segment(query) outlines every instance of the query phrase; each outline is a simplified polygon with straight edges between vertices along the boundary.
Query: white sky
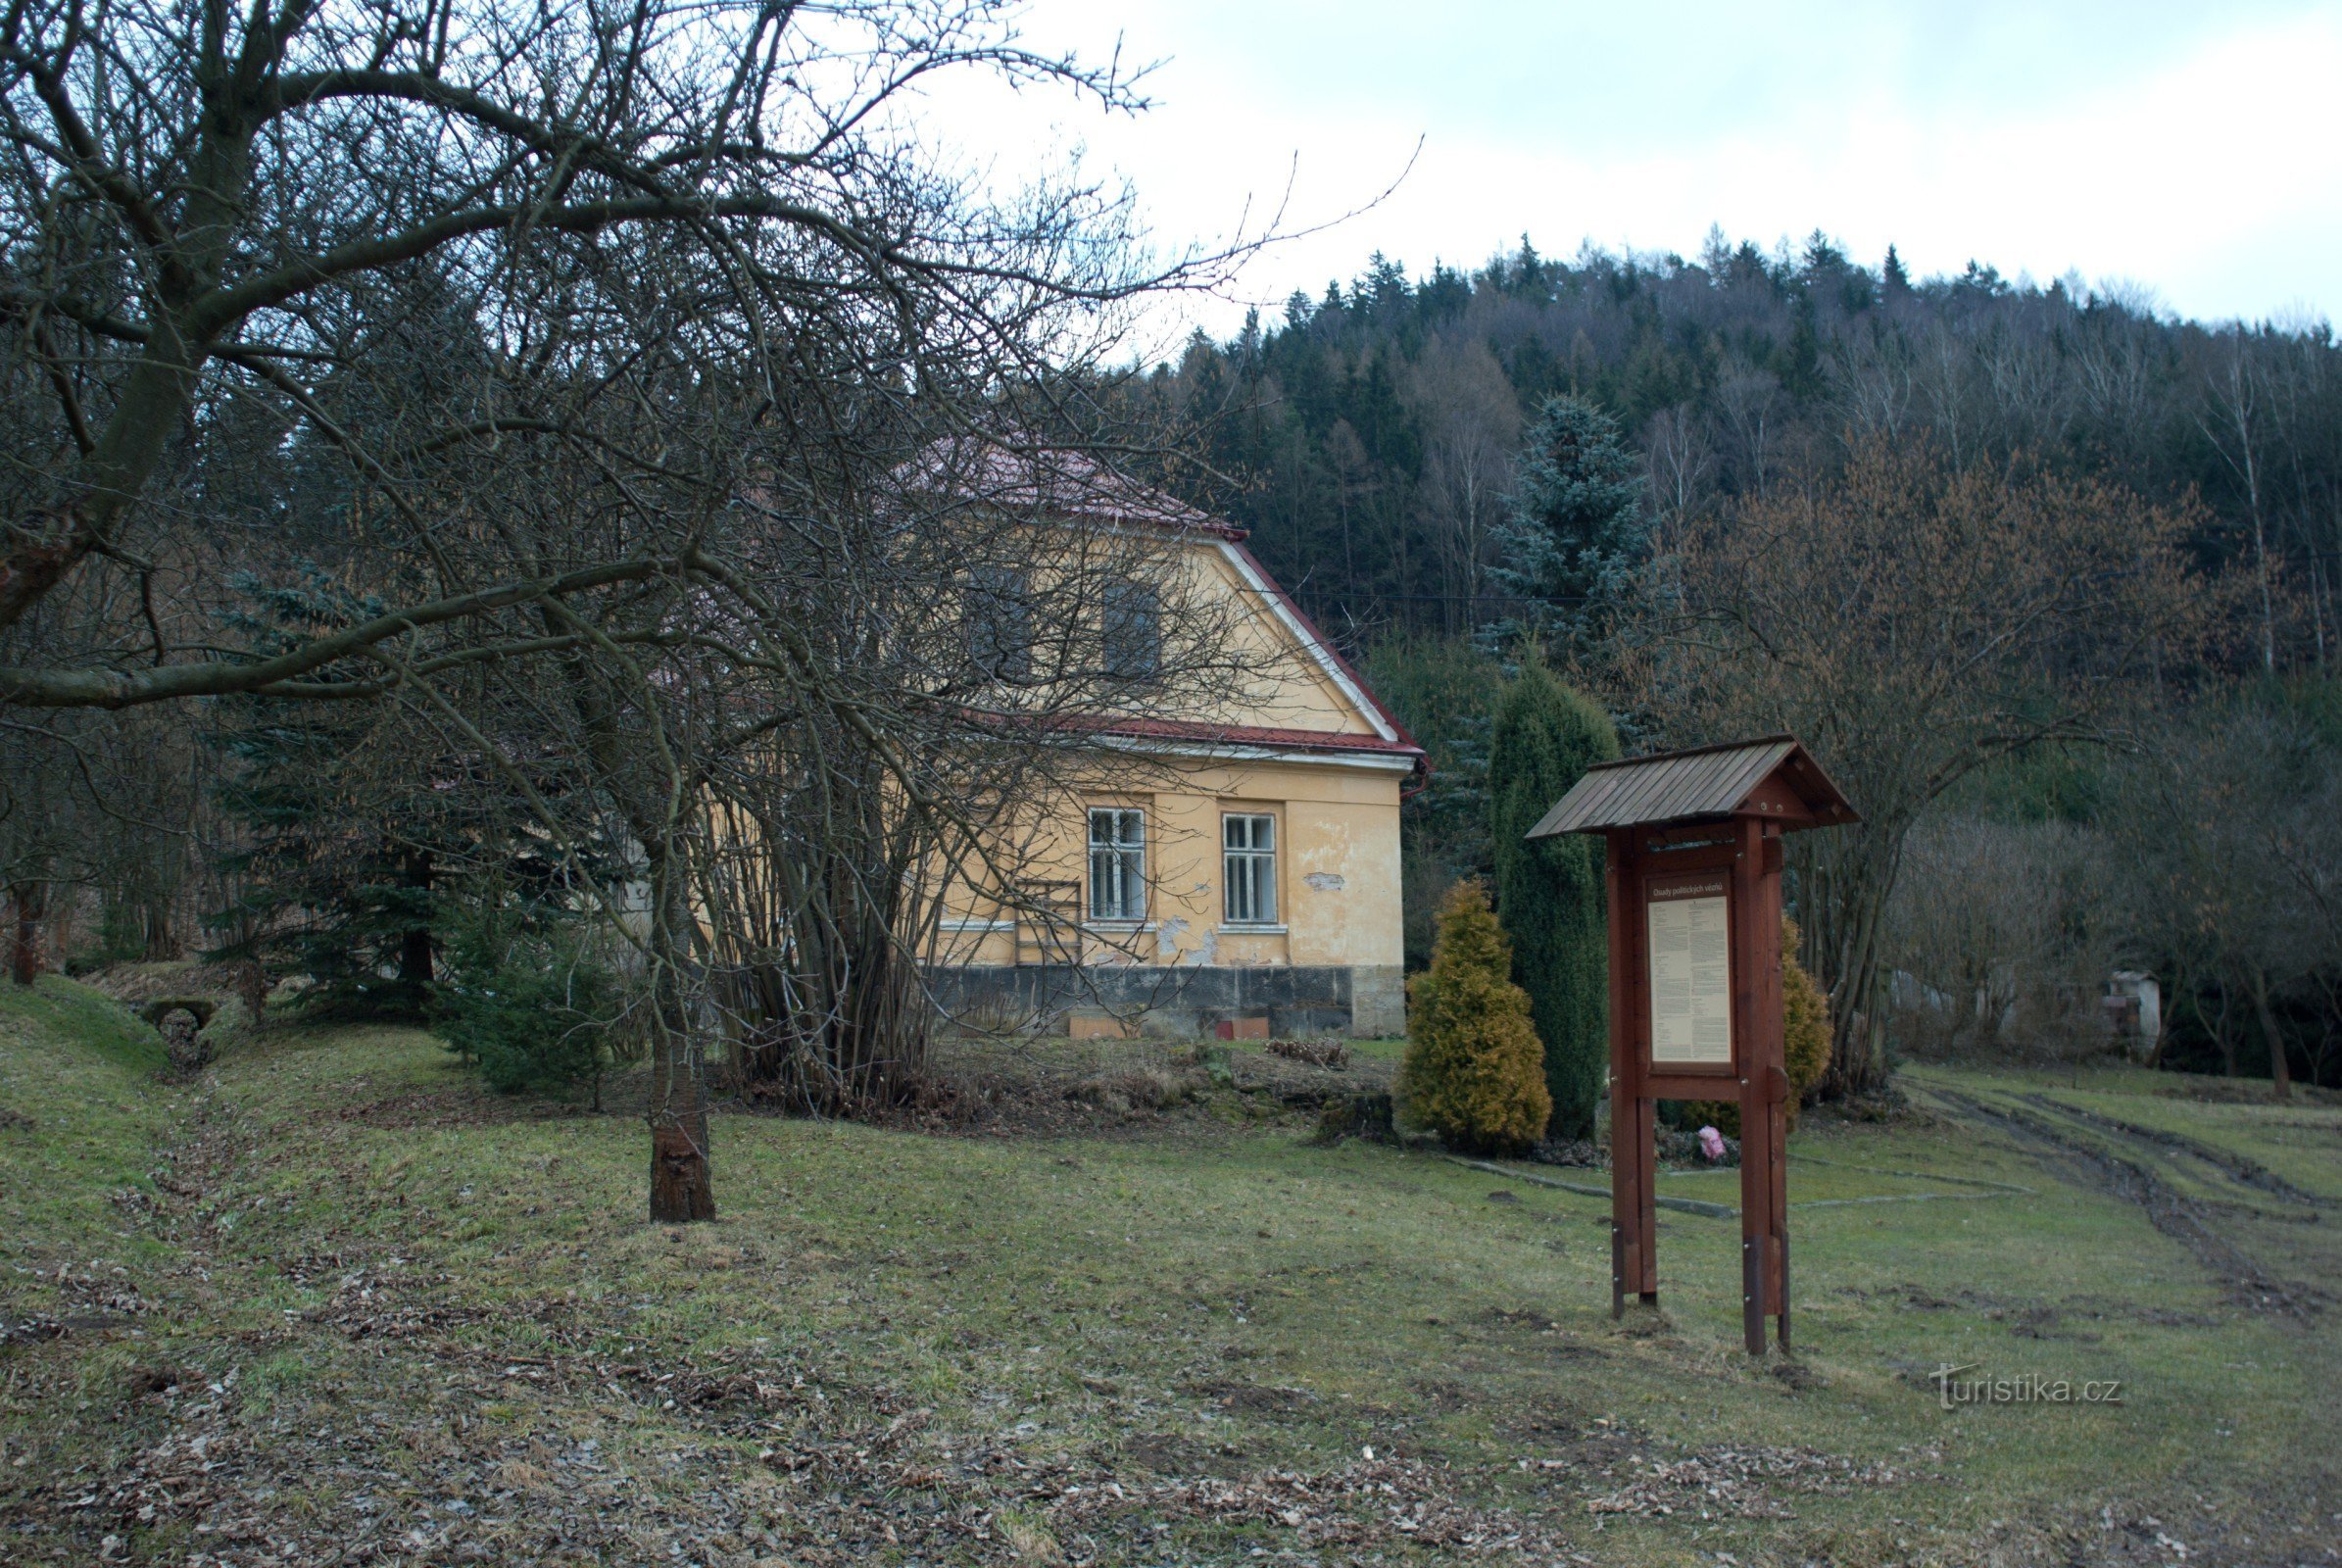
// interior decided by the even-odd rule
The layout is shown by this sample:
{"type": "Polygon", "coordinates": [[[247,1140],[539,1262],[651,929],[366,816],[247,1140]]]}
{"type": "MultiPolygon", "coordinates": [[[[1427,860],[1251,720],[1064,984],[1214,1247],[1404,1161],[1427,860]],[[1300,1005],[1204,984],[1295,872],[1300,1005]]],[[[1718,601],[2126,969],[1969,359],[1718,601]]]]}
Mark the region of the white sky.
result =
{"type": "Polygon", "coordinates": [[[1913,4],[1537,4],[1488,0],[1031,0],[1020,25],[1032,45],[1155,61],[1149,114],[1109,119],[1057,94],[940,89],[923,116],[927,135],[1010,178],[1068,149],[1133,181],[1158,245],[1223,239],[1291,192],[1286,227],[1320,222],[1370,202],[1422,150],[1395,192],[1375,209],[1253,260],[1230,301],[1189,301],[1149,333],[1170,339],[1194,319],[1225,335],[1244,309],[1355,276],[1378,248],[1420,275],[1437,259],[1472,268],[1527,232],[1544,254],[1571,254],[1582,241],[1694,256],[1711,222],[1764,246],[1822,227],[1871,266],[1892,241],[1917,275],[1958,270],[1971,258],[2042,280],[2068,273],[2143,285],[2165,309],[2203,318],[2329,316],[2342,306],[2342,5],[2261,0],[2053,0],[1913,4]]]}

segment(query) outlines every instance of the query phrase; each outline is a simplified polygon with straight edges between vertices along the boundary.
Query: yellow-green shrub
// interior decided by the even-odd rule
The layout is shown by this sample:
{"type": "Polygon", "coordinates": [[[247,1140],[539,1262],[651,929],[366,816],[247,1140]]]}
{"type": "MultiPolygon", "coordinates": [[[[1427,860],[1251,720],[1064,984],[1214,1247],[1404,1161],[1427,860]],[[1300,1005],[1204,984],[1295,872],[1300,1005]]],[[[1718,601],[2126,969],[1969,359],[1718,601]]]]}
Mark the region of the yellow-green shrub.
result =
{"type": "Polygon", "coordinates": [[[1821,1081],[1829,1065],[1831,1048],[1831,1029],[1827,996],[1795,957],[1802,937],[1794,921],[1784,918],[1782,931],[1785,1070],[1791,1087],[1786,1108],[1787,1123],[1793,1128],[1801,1097],[1821,1081]]]}
{"type": "Polygon", "coordinates": [[[1400,1068],[1399,1087],[1411,1118],[1432,1127],[1453,1147],[1482,1152],[1506,1152],[1530,1147],[1543,1132],[1552,1107],[1543,1073],[1542,1047],[1532,1022],[1528,995],[1511,981],[1511,948],[1478,882],[1459,883],[1441,908],[1432,966],[1409,982],[1408,1047],[1400,1068]]]}
{"type": "MultiPolygon", "coordinates": [[[[1802,1096],[1820,1081],[1828,1067],[1830,1052],[1830,1025],[1827,997],[1796,957],[1801,935],[1794,921],[1784,918],[1782,928],[1782,984],[1784,1026],[1784,1065],[1790,1088],[1784,1111],[1786,1126],[1794,1128],[1802,1096]]],[[[1740,1136],[1738,1103],[1727,1101],[1698,1102],[1687,1106],[1684,1113],[1691,1125],[1709,1124],[1732,1138],[1740,1136]]]]}

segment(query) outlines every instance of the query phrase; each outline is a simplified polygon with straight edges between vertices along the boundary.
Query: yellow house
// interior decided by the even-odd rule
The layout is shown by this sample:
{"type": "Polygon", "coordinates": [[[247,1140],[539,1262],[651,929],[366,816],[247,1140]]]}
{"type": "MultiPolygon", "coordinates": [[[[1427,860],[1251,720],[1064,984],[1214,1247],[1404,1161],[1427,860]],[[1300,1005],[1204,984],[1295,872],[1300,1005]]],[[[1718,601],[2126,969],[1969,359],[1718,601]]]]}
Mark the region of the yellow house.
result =
{"type": "MultiPolygon", "coordinates": [[[[1019,858],[1033,868],[1019,908],[948,901],[930,984],[948,1015],[991,1027],[1031,1027],[1078,1034],[1392,1036],[1404,1031],[1399,806],[1425,775],[1424,752],[1247,549],[1244,530],[1067,453],[1036,511],[1071,524],[1144,529],[1173,542],[1164,567],[1179,575],[1183,603],[1219,606],[1226,634],[1244,642],[1250,678],[1233,683],[1204,716],[1107,718],[1098,737],[1095,776],[1041,824],[1019,858]]],[[[1010,498],[1032,507],[1038,498],[1026,489],[1010,498]]]]}

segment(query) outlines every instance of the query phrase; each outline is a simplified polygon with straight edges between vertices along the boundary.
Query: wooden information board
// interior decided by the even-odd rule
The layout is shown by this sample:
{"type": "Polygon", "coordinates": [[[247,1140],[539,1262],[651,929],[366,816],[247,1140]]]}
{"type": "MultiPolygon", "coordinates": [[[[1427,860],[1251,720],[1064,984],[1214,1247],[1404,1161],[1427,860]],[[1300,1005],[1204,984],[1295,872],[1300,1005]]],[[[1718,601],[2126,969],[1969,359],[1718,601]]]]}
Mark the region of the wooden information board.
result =
{"type": "Polygon", "coordinates": [[[1529,834],[1599,833],[1605,838],[1610,989],[1613,1311],[1621,1314],[1629,1292],[1656,1303],[1655,1111],[1658,1101],[1734,1101],[1740,1112],[1743,1325],[1747,1349],[1765,1351],[1768,1315],[1777,1319],[1780,1345],[1789,1345],[1784,1142],[1788,1088],[1783,1047],[1781,870],[1783,833],[1858,820],[1852,808],[1792,736],[1598,764],[1529,834]]]}

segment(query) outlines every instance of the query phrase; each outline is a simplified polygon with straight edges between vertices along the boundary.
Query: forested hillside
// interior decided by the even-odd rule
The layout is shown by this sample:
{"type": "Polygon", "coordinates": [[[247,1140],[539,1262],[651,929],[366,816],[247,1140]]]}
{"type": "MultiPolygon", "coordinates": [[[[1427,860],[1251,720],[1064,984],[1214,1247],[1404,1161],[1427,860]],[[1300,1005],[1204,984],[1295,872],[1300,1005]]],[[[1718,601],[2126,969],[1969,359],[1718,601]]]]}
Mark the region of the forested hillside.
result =
{"type": "Polygon", "coordinates": [[[1217,343],[1199,336],[1143,382],[1157,411],[1194,433],[1166,480],[1252,528],[1254,546],[1324,626],[1350,645],[1434,754],[1435,780],[1409,810],[1410,961],[1427,957],[1430,911],[1455,878],[1492,873],[1488,716],[1513,672],[1540,654],[1611,709],[1632,750],[1787,726],[1806,736],[1856,792],[1869,823],[1840,846],[1806,844],[1794,858],[1810,962],[1831,982],[1843,1089],[1879,1076],[1896,1051],[2003,1045],[2098,1050],[2107,976],[2119,968],[2157,976],[2167,997],[2166,1062],[2333,1081],[2342,1065],[2342,902],[2334,882],[2342,731],[2331,678],[2342,514],[2342,356],[2324,319],[2210,323],[2173,318],[2139,288],[2007,279],[1989,266],[1915,280],[1892,252],[1867,267],[1822,235],[1769,252],[1714,234],[1698,259],[1585,250],[1566,263],[1522,247],[1470,273],[1442,265],[1422,276],[1378,254],[1360,275],[1217,343]]]}
{"type": "Polygon", "coordinates": [[[1650,517],[1660,537],[1717,505],[1808,480],[1866,436],[1931,440],[1956,466],[2022,453],[2116,482],[2155,501],[2200,496],[2207,518],[2190,545],[2201,561],[2248,572],[2253,590],[2236,656],[2278,671],[2323,664],[2336,635],[2333,578],[2342,530],[2342,357],[2324,320],[2253,325],[2173,320],[2142,290],[2012,280],[1979,264],[1955,276],[1913,280],[1893,253],[1867,267],[1818,233],[1798,251],[1731,245],[1717,232],[1698,259],[1584,250],[1572,261],[1547,260],[1528,244],[1471,273],[1440,265],[1424,277],[1378,254],[1354,281],[1290,300],[1281,321],[1250,320],[1233,342],[1192,341],[1182,362],[1155,373],[1153,393],[1196,424],[1212,472],[1180,475],[1186,486],[1254,530],[1254,546],[1328,626],[1367,640],[1393,629],[1467,632],[1491,614],[1492,529],[1501,517],[1525,420],[1553,393],[1578,393],[1615,416],[1645,465],[1650,517]]]}

